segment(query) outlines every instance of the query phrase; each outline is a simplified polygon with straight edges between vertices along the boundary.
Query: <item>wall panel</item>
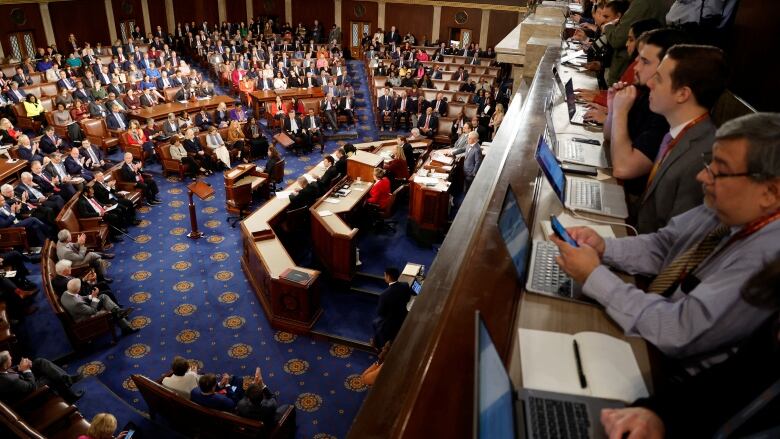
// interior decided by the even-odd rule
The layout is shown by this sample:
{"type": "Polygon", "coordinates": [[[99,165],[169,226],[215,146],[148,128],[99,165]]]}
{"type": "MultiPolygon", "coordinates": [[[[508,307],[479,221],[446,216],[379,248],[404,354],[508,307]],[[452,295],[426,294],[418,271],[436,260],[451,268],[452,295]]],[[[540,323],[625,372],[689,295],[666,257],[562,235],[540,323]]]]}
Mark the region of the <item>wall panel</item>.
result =
{"type": "Polygon", "coordinates": [[[5,56],[8,57],[12,54],[8,35],[12,33],[27,31],[32,32],[37,47],[44,47],[47,43],[41,19],[39,6],[36,4],[18,4],[16,5],[0,5],[0,38],[2,38],[2,46],[5,56]]]}
{"type": "Polygon", "coordinates": [[[276,17],[279,22],[283,23],[285,20],[285,4],[284,0],[253,0],[253,12],[256,17],[266,16],[271,17],[276,17]]]}
{"type": "Polygon", "coordinates": [[[127,20],[134,20],[135,24],[140,26],[143,31],[143,15],[141,3],[141,0],[112,0],[113,11],[116,24],[117,37],[121,38],[120,22],[127,20]]]}
{"type": "Polygon", "coordinates": [[[231,22],[238,23],[242,22],[247,23],[248,21],[246,13],[246,4],[244,0],[226,0],[226,16],[228,21],[231,22]]]}
{"type": "MultiPolygon", "coordinates": [[[[443,41],[449,37],[450,28],[463,28],[472,30],[472,41],[478,41],[481,27],[481,9],[467,8],[442,7],[441,15],[440,34],[440,39],[443,41]],[[456,23],[456,14],[461,12],[465,12],[467,17],[465,23],[456,23]]],[[[482,46],[485,44],[479,44],[482,46]]]]}
{"type": "Polygon", "coordinates": [[[111,45],[104,0],[80,0],[69,2],[53,2],[48,4],[53,28],[58,46],[64,48],[69,33],[74,33],[79,42],[89,42],[94,46],[98,41],[105,45],[111,45]]]}
{"type": "Polygon", "coordinates": [[[324,36],[326,39],[334,22],[334,0],[319,0],[315,1],[309,0],[292,0],[292,9],[293,27],[297,26],[297,23],[302,22],[308,29],[312,25],[315,19],[319,20],[324,32],[324,36]]]}
{"type": "Polygon", "coordinates": [[[498,43],[513,29],[517,26],[518,20],[518,12],[500,11],[494,10],[490,12],[490,18],[487,42],[481,44],[482,48],[484,49],[491,46],[494,47],[498,43]]]}
{"type": "Polygon", "coordinates": [[[427,5],[419,5],[395,3],[387,3],[385,13],[385,24],[388,30],[394,24],[402,36],[409,32],[413,34],[417,41],[421,41],[423,36],[427,36],[430,40],[432,21],[433,23],[433,6],[427,5]]]}
{"type": "MultiPolygon", "coordinates": [[[[163,30],[168,31],[167,26],[167,21],[165,7],[165,0],[150,0],[148,3],[151,29],[148,31],[153,33],[157,26],[161,26],[163,30]]],[[[178,14],[174,14],[175,16],[178,14]]]]}
{"type": "MultiPolygon", "coordinates": [[[[215,23],[219,21],[218,5],[216,0],[197,1],[189,0],[173,0],[174,14],[176,23],[183,22],[181,23],[194,21],[197,23],[204,21],[211,23],[215,23]]],[[[160,0],[149,0],[150,5],[156,1],[162,3],[164,2],[160,0]]]]}

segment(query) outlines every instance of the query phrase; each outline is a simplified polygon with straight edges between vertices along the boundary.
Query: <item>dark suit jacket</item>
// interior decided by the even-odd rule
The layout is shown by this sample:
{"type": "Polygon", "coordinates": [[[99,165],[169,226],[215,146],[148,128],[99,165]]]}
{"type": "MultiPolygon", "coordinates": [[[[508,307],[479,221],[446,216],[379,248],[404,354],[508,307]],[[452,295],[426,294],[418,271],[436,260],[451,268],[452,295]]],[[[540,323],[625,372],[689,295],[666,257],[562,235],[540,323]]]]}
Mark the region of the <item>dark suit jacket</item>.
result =
{"type": "Polygon", "coordinates": [[[55,152],[59,149],[55,144],[56,140],[60,138],[54,133],[55,140],[52,140],[49,136],[45,135],[40,139],[40,148],[44,153],[49,154],[55,152]]]}
{"type": "Polygon", "coordinates": [[[26,373],[17,373],[14,371],[9,371],[9,373],[0,374],[0,399],[6,402],[18,400],[22,398],[36,389],[37,385],[36,379],[32,372],[26,373]]]}
{"type": "MultiPolygon", "coordinates": [[[[437,130],[438,126],[438,117],[433,114],[432,114],[430,119],[429,126],[430,129],[435,132],[437,130]]],[[[424,127],[427,119],[427,115],[424,114],[419,117],[418,122],[418,128],[420,128],[424,127]]]]}
{"type": "Polygon", "coordinates": [[[151,95],[147,96],[146,94],[141,94],[139,98],[139,101],[142,107],[151,107],[155,105],[156,105],[151,95]]]}
{"type": "Polygon", "coordinates": [[[374,339],[376,346],[384,346],[385,343],[394,339],[400,329],[407,314],[406,306],[411,296],[411,289],[407,284],[400,282],[395,282],[380,294],[379,301],[377,308],[377,315],[373,322],[375,332],[374,339]]]}
{"type": "Polygon", "coordinates": [[[72,96],[74,100],[78,99],[84,102],[88,102],[94,99],[93,98],[85,89],[77,89],[72,92],[72,96]]]}
{"type": "Polygon", "coordinates": [[[316,186],[311,183],[304,188],[299,191],[298,194],[290,194],[290,200],[289,209],[294,209],[306,206],[310,206],[317,200],[318,192],[316,186]]]}
{"type": "Polygon", "coordinates": [[[436,107],[438,102],[438,112],[440,116],[444,116],[446,117],[448,113],[448,104],[443,98],[440,102],[435,100],[431,101],[429,106],[434,109],[435,113],[436,111],[436,107]]]}
{"type": "Polygon", "coordinates": [[[644,194],[637,213],[637,222],[636,226],[640,234],[655,232],[666,225],[671,218],[701,204],[703,200],[703,194],[700,183],[696,181],[696,175],[703,169],[702,153],[711,151],[716,127],[709,118],[693,127],[683,134],[679,141],[660,166],[651,184],[644,194]]]}
{"type": "MultiPolygon", "coordinates": [[[[284,128],[286,132],[291,132],[292,128],[291,129],[291,124],[289,116],[288,116],[284,118],[284,128]]],[[[303,122],[300,117],[296,116],[295,119],[297,125],[300,131],[304,128],[303,122]]]]}
{"type": "Polygon", "coordinates": [[[34,183],[38,185],[40,191],[46,194],[52,193],[54,190],[54,186],[51,184],[49,182],[51,182],[53,177],[50,173],[44,170],[41,174],[46,176],[45,177],[50,181],[48,182],[41,176],[33,173],[33,177],[32,178],[34,183]]]}
{"type": "Polygon", "coordinates": [[[319,180],[320,184],[320,188],[323,193],[329,189],[336,180],[338,178],[340,178],[339,170],[336,168],[335,163],[325,171],[319,180]]]}
{"type": "Polygon", "coordinates": [[[378,100],[378,108],[382,111],[393,111],[394,109],[394,100],[392,96],[381,96],[378,100]]]}
{"type": "Polygon", "coordinates": [[[58,88],[66,88],[70,90],[70,89],[75,88],[75,83],[72,79],[66,78],[65,79],[61,79],[57,81],[57,84],[58,88]]]}
{"type": "Polygon", "coordinates": [[[121,118],[125,128],[128,128],[128,123],[124,115],[120,113],[118,115],[111,112],[106,114],[106,121],[108,128],[116,130],[122,128],[117,118],[121,118]]]}
{"type": "Polygon", "coordinates": [[[119,197],[114,189],[107,188],[101,184],[94,183],[93,187],[95,199],[102,205],[107,205],[116,204],[119,197]],[[113,194],[115,199],[111,200],[109,194],[113,194]]]}
{"type": "Polygon", "coordinates": [[[114,92],[115,96],[120,97],[121,94],[125,92],[121,84],[117,85],[113,84],[110,84],[106,87],[107,93],[114,92]]]}
{"type": "Polygon", "coordinates": [[[80,196],[77,201],[77,208],[78,214],[80,218],[92,218],[101,216],[96,212],[88,200],[84,196],[80,196]]]}
{"type": "Polygon", "coordinates": [[[346,175],[347,171],[347,158],[345,157],[339,160],[338,160],[334,163],[333,168],[335,168],[337,173],[343,176],[346,175]]]}
{"type": "Polygon", "coordinates": [[[8,99],[16,103],[22,102],[26,97],[27,94],[21,89],[19,88],[16,90],[22,95],[21,99],[16,96],[10,89],[6,92],[6,97],[7,95],[8,99]]]}

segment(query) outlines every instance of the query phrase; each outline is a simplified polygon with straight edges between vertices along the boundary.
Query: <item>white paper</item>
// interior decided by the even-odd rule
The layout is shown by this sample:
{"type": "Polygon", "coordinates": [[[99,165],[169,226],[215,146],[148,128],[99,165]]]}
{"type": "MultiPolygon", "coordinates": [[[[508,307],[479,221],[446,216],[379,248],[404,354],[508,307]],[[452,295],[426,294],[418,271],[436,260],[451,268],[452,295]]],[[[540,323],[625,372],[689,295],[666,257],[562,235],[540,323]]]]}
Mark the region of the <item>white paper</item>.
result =
{"type": "Polygon", "coordinates": [[[322,201],[332,204],[337,204],[341,201],[335,198],[327,197],[329,198],[326,198],[322,201]]]}
{"type": "Polygon", "coordinates": [[[403,270],[402,275],[414,276],[418,275],[421,267],[420,265],[411,263],[407,263],[403,270]]]}
{"type": "Polygon", "coordinates": [[[363,187],[354,187],[353,185],[352,189],[356,191],[361,192],[365,191],[365,188],[363,187]]]}
{"type": "Polygon", "coordinates": [[[4,276],[7,278],[11,278],[15,277],[17,272],[13,270],[12,270],[4,272],[4,276]]]}
{"type": "MultiPolygon", "coordinates": [[[[586,220],[573,217],[565,213],[562,213],[556,217],[566,229],[567,228],[578,226],[586,226],[592,229],[603,238],[615,238],[616,236],[611,226],[594,224],[586,220]]],[[[545,237],[548,238],[553,233],[550,222],[549,220],[540,221],[545,237]]]]}
{"type": "Polygon", "coordinates": [[[328,216],[333,215],[333,212],[332,212],[328,210],[322,210],[318,211],[318,213],[321,217],[325,217],[328,216]]]}
{"type": "Polygon", "coordinates": [[[276,193],[276,197],[279,198],[289,198],[289,197],[292,193],[292,191],[277,191],[276,193]]]}
{"type": "Polygon", "coordinates": [[[316,178],[307,173],[308,174],[303,174],[304,178],[309,182],[307,183],[312,183],[316,181],[316,178]]]}
{"type": "Polygon", "coordinates": [[[518,331],[518,341],[520,346],[523,386],[527,388],[579,395],[586,395],[630,402],[649,395],[631,347],[627,342],[605,334],[594,332],[581,332],[573,335],[562,333],[521,328],[518,331]],[[580,384],[573,344],[577,340],[583,372],[587,381],[587,387],[583,389],[580,384]]]}
{"type": "Polygon", "coordinates": [[[114,204],[108,207],[104,208],[105,212],[108,212],[113,210],[117,208],[118,206],[118,204],[114,204]]]}

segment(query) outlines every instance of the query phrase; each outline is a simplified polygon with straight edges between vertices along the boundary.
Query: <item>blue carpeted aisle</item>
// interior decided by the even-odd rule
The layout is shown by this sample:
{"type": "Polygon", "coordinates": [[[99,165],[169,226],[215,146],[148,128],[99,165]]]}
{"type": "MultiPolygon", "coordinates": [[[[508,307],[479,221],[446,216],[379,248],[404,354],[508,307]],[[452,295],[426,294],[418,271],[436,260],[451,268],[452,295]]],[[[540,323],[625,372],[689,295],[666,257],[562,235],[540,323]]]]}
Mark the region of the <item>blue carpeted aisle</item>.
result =
{"type": "MultiPolygon", "coordinates": [[[[106,397],[110,392],[141,412],[148,410],[129,377],[136,373],[156,378],[168,370],[175,354],[199,361],[205,371],[250,376],[259,365],[271,389],[278,393],[280,403],[295,403],[298,409],[298,437],[322,439],[345,436],[367,390],[356,377],[375,359],[371,354],[348,347],[271,329],[242,271],[240,264],[241,249],[240,234],[226,224],[223,177],[219,173],[206,179],[217,191],[212,200],[196,201],[198,220],[206,236],[197,242],[186,238],[189,228],[185,183],[173,177],[162,178],[160,165],[151,165],[148,170],[155,176],[161,191],[162,205],[139,210],[140,226],[130,229],[137,242],[126,239],[112,250],[116,255],[108,271],[115,280],[113,290],[124,306],[137,308],[130,320],[142,331],[111,346],[107,341],[95,345],[90,353],[70,359],[65,368],[71,373],[78,370],[97,378],[83,382],[87,393],[79,404],[86,414],[92,415],[101,410],[118,411],[120,427],[141,415],[106,397]]],[[[317,328],[367,342],[376,298],[349,290],[347,285],[333,283],[323,289],[324,314],[317,328]]],[[[401,267],[408,261],[430,265],[435,255],[432,249],[418,246],[405,235],[405,208],[397,214],[399,222],[396,234],[379,236],[361,231],[359,243],[363,265],[359,270],[379,275],[388,263],[401,267]]],[[[40,311],[24,320],[20,335],[33,350],[27,355],[57,359],[72,351],[60,325],[43,295],[36,298],[40,311]]],[[[286,157],[286,182],[290,183],[322,159],[317,152],[302,157],[283,151],[286,157]]],[[[374,140],[378,136],[371,110],[359,106],[358,142],[374,140]]],[[[349,69],[362,105],[368,105],[368,91],[362,63],[350,60],[349,69]]],[[[325,153],[331,153],[345,142],[328,141],[325,153]]],[[[40,270],[36,265],[31,280],[40,283],[40,270]]],[[[163,430],[145,437],[167,437],[163,430]]],[[[146,428],[154,429],[154,424],[147,420],[146,428]]],[[[119,153],[111,157],[119,161],[119,153]]]]}

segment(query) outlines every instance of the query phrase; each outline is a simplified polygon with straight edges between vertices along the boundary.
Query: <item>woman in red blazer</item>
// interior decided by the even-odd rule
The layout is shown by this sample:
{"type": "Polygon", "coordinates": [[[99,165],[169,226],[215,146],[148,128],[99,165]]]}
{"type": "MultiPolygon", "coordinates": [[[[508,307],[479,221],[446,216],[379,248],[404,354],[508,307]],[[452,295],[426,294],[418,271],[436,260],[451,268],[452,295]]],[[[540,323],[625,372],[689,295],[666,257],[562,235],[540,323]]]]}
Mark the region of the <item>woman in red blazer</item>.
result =
{"type": "Polygon", "coordinates": [[[385,170],[380,168],[374,168],[374,175],[375,183],[370,190],[370,196],[367,202],[369,203],[378,205],[381,210],[385,210],[387,207],[390,200],[391,192],[391,184],[389,179],[385,175],[385,170]]]}
{"type": "Polygon", "coordinates": [[[389,172],[394,179],[399,180],[404,180],[409,178],[409,170],[407,160],[404,153],[402,145],[398,145],[394,154],[393,155],[393,159],[384,165],[385,170],[389,172]]]}

